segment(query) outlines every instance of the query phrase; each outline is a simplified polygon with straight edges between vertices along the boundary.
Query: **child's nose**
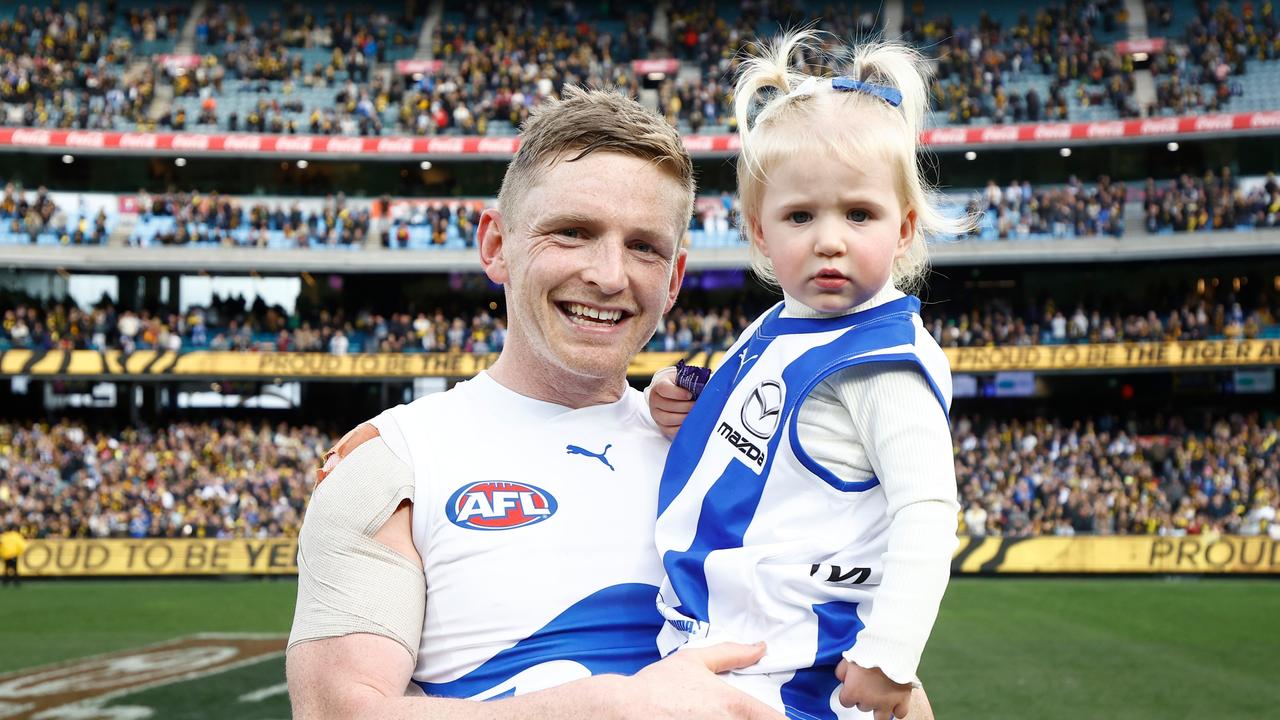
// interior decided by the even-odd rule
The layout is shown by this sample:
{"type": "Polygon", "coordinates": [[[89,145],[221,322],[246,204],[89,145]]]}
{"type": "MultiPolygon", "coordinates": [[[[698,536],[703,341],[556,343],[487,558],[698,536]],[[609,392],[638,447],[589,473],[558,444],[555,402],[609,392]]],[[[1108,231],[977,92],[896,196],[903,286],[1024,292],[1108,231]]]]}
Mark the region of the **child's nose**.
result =
{"type": "Polygon", "coordinates": [[[847,246],[847,241],[844,235],[846,229],[833,225],[823,229],[815,246],[815,253],[824,257],[838,256],[845,253],[847,246]]]}

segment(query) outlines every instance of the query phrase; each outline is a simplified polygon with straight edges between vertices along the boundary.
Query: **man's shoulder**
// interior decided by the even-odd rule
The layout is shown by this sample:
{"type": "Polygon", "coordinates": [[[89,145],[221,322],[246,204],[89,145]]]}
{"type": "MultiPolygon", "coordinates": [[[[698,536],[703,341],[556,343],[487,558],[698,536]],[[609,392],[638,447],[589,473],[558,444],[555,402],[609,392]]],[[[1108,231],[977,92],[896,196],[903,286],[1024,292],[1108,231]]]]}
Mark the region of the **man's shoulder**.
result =
{"type": "Polygon", "coordinates": [[[376,439],[387,442],[396,456],[405,459],[403,439],[397,436],[404,431],[400,428],[405,421],[413,425],[412,418],[427,418],[453,408],[465,406],[470,393],[466,383],[460,383],[452,389],[423,396],[408,403],[390,408],[351,429],[322,456],[321,467],[317,474],[317,482],[323,481],[344,458],[366,443],[376,439]]]}
{"type": "Polygon", "coordinates": [[[380,431],[370,420],[358,425],[349,431],[322,456],[321,466],[317,472],[317,483],[323,481],[337,467],[338,463],[364,443],[380,436],[380,431]]]}

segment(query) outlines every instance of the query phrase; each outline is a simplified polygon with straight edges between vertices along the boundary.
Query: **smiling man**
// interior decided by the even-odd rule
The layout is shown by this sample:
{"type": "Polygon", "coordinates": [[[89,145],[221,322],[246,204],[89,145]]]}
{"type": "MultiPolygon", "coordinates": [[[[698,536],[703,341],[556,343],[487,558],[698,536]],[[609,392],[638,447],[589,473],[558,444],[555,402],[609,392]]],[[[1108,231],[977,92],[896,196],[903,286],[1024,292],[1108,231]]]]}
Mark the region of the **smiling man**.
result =
{"type": "Polygon", "coordinates": [[[295,718],[465,718],[780,718],[714,675],[758,661],[762,647],[728,644],[658,658],[656,640],[661,620],[653,604],[661,574],[653,538],[658,482],[668,444],[650,418],[641,395],[626,385],[626,368],[674,302],[684,273],[685,251],[679,246],[693,203],[692,164],[676,132],[659,117],[616,93],[565,89],[564,100],[544,105],[524,127],[521,147],[506,173],[497,208],[484,212],[477,231],[482,265],[491,279],[504,285],[510,326],[503,352],[490,370],[450,390],[387,411],[349,433],[327,458],[300,537],[298,603],[286,662],[295,718]]]}

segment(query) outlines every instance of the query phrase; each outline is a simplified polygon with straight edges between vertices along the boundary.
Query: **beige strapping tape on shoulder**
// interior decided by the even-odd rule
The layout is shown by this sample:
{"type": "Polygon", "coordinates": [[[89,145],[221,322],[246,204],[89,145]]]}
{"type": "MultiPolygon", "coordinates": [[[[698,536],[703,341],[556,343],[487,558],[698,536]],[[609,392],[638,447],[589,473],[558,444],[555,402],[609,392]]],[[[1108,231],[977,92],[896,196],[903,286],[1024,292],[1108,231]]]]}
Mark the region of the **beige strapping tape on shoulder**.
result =
{"type": "Polygon", "coordinates": [[[299,538],[299,594],[289,646],[309,640],[369,632],[396,640],[416,660],[426,603],[425,579],[420,565],[372,538],[402,502],[414,498],[414,482],[412,468],[393,454],[381,437],[368,437],[336,463],[327,463],[325,476],[311,498],[299,538]]]}

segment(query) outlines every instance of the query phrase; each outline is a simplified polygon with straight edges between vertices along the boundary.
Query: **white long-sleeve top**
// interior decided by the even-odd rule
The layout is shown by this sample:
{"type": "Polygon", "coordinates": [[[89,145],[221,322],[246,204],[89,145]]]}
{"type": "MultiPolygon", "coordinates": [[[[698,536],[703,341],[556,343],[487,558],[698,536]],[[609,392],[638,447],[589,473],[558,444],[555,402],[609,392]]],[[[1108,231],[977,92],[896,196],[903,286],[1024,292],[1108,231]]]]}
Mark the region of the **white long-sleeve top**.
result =
{"type": "MultiPolygon", "coordinates": [[[[797,423],[804,447],[813,458],[846,482],[879,478],[886,494],[891,521],[888,552],[884,558],[884,573],[874,608],[854,647],[844,657],[865,668],[879,668],[898,683],[913,680],[949,579],[951,559],[956,549],[958,502],[949,424],[924,376],[914,367],[874,363],[841,370],[819,384],[801,406],[797,423]]],[[[904,296],[890,284],[866,302],[843,313],[820,313],[787,296],[782,317],[825,317],[867,310],[904,296]]]]}

